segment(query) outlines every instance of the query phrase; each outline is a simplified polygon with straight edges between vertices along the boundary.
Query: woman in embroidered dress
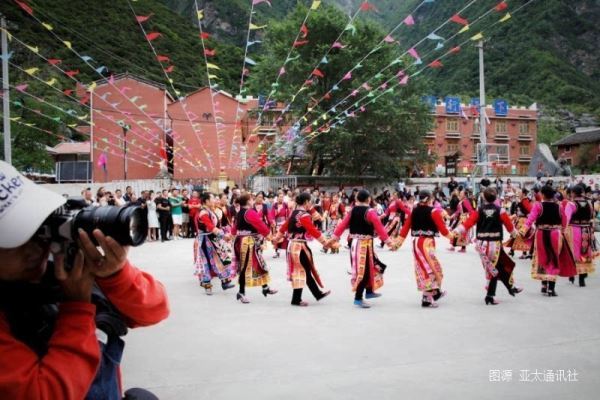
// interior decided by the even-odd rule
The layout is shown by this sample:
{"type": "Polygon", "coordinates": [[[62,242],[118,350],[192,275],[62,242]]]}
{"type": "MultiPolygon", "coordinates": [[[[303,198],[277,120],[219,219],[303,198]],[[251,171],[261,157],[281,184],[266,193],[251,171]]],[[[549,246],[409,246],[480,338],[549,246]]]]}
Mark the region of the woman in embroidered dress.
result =
{"type": "Polygon", "coordinates": [[[296,208],[292,213],[288,220],[279,228],[277,235],[273,240],[274,246],[287,235],[289,238],[289,242],[287,254],[287,266],[288,264],[287,277],[292,284],[293,292],[291,304],[297,306],[308,306],[308,303],[302,300],[302,293],[304,286],[307,286],[317,301],[329,295],[330,291],[323,292],[320,288],[324,288],[315,266],[312,252],[306,241],[315,238],[327,249],[329,245],[322,234],[313,224],[313,219],[308,211],[312,207],[310,194],[305,192],[297,196],[296,201],[296,208]]]}
{"type": "MultiPolygon", "coordinates": [[[[464,189],[459,192],[459,203],[456,211],[451,218],[450,228],[453,229],[466,221],[474,210],[474,206],[470,198],[471,194],[470,189],[464,189]]],[[[466,247],[470,242],[472,238],[472,230],[467,230],[460,235],[453,238],[449,250],[454,251],[456,246],[462,248],[458,251],[463,253],[466,252],[466,247]]]]}
{"type": "Polygon", "coordinates": [[[195,274],[198,277],[201,287],[204,287],[207,295],[212,295],[212,286],[211,281],[213,277],[218,277],[221,281],[222,290],[226,290],[234,287],[231,281],[235,276],[235,270],[232,264],[231,251],[229,245],[226,241],[230,240],[230,236],[225,234],[220,227],[220,220],[214,212],[214,195],[208,192],[201,193],[201,200],[202,206],[193,222],[196,226],[197,236],[194,241],[194,252],[195,274]]]}
{"type": "Polygon", "coordinates": [[[276,294],[278,291],[269,287],[270,278],[267,266],[262,254],[262,245],[266,239],[270,239],[270,230],[254,207],[253,200],[249,194],[242,194],[239,198],[239,204],[240,208],[236,217],[236,222],[232,230],[232,234],[236,235],[234,246],[235,261],[239,278],[239,291],[236,298],[242,303],[246,304],[250,302],[245,293],[245,287],[262,286],[262,292],[264,296],[276,294]]]}

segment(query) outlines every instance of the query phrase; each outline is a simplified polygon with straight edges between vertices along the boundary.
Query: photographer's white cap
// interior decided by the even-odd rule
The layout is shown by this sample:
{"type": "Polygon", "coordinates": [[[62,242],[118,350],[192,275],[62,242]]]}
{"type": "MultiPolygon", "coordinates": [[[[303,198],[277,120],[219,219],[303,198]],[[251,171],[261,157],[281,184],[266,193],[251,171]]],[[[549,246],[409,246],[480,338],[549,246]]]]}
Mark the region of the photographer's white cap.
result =
{"type": "Polygon", "coordinates": [[[0,248],[16,248],[27,242],[35,233],[50,214],[66,202],[65,198],[32,182],[21,174],[12,166],[4,161],[0,161],[0,248]]]}

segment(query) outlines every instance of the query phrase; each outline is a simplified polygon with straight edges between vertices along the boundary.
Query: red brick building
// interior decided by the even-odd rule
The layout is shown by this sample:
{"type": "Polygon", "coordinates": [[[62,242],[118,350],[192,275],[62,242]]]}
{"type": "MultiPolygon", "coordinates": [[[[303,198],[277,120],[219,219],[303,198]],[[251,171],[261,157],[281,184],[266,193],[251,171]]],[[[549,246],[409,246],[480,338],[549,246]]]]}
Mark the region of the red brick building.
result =
{"type": "Polygon", "coordinates": [[[262,144],[273,139],[288,128],[284,123],[274,128],[273,120],[280,111],[281,104],[263,112],[261,127],[257,125],[259,101],[255,98],[238,99],[225,92],[201,88],[181,99],[174,99],[164,86],[151,81],[128,74],[122,74],[110,79],[98,81],[93,91],[89,93],[92,124],[90,131],[92,149],[93,181],[98,182],[130,179],[153,179],[166,169],[176,180],[193,179],[230,180],[241,181],[258,169],[257,161],[262,144]]]}
{"type": "Polygon", "coordinates": [[[571,134],[552,144],[557,147],[558,157],[566,160],[568,164],[575,167],[579,167],[583,164],[587,166],[595,165],[600,165],[600,127],[587,127],[583,128],[577,128],[575,133],[571,134]],[[587,162],[582,164],[582,157],[586,157],[587,162]]]}
{"type": "MultiPolygon", "coordinates": [[[[425,141],[431,155],[436,158],[434,162],[421,167],[425,174],[429,175],[445,167],[447,156],[458,155],[458,164],[457,173],[461,175],[471,173],[477,162],[477,145],[480,141],[479,124],[479,118],[471,110],[470,106],[461,105],[462,112],[458,114],[446,114],[446,106],[437,104],[435,108],[433,130],[426,134],[425,141]]],[[[489,120],[486,125],[487,143],[494,143],[508,145],[498,147],[499,157],[493,172],[505,175],[526,175],[533,154],[535,150],[537,138],[537,109],[535,105],[529,108],[521,107],[515,107],[509,108],[505,116],[496,115],[493,108],[488,106],[485,111],[489,120]]],[[[495,157],[489,161],[496,161],[495,157]]]]}

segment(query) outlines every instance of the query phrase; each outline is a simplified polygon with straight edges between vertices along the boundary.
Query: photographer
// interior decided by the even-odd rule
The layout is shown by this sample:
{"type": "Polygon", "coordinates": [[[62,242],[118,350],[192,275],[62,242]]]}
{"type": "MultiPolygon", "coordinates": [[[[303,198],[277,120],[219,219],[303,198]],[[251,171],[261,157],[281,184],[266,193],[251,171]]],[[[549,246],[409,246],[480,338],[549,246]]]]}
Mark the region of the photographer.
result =
{"type": "Polygon", "coordinates": [[[29,181],[7,163],[0,161],[0,303],[0,399],[121,399],[120,376],[118,368],[124,344],[120,337],[131,327],[153,325],[166,318],[169,312],[166,294],[162,284],[130,264],[126,257],[128,249],[97,229],[93,231],[94,238],[98,243],[102,253],[83,230],[78,231],[78,249],[71,268],[65,266],[65,255],[57,253],[52,255],[53,262],[49,261],[51,245],[40,233],[40,229],[54,210],[65,203],[64,198],[29,181]]]}

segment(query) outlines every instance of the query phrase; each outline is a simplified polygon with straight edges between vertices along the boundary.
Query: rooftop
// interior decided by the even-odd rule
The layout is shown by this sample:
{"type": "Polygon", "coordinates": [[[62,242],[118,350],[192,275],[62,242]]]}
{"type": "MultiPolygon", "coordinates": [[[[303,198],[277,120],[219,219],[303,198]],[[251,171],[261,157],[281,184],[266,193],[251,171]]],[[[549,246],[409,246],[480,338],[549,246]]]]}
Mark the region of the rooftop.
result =
{"type": "Polygon", "coordinates": [[[554,146],[574,145],[579,144],[591,143],[600,142],[600,127],[586,127],[584,128],[577,128],[575,133],[567,136],[552,144],[554,146]]]}
{"type": "Polygon", "coordinates": [[[91,149],[89,140],[86,142],[64,142],[60,143],[53,147],[48,147],[47,149],[49,153],[54,155],[65,154],[90,154],[91,149]]]}

